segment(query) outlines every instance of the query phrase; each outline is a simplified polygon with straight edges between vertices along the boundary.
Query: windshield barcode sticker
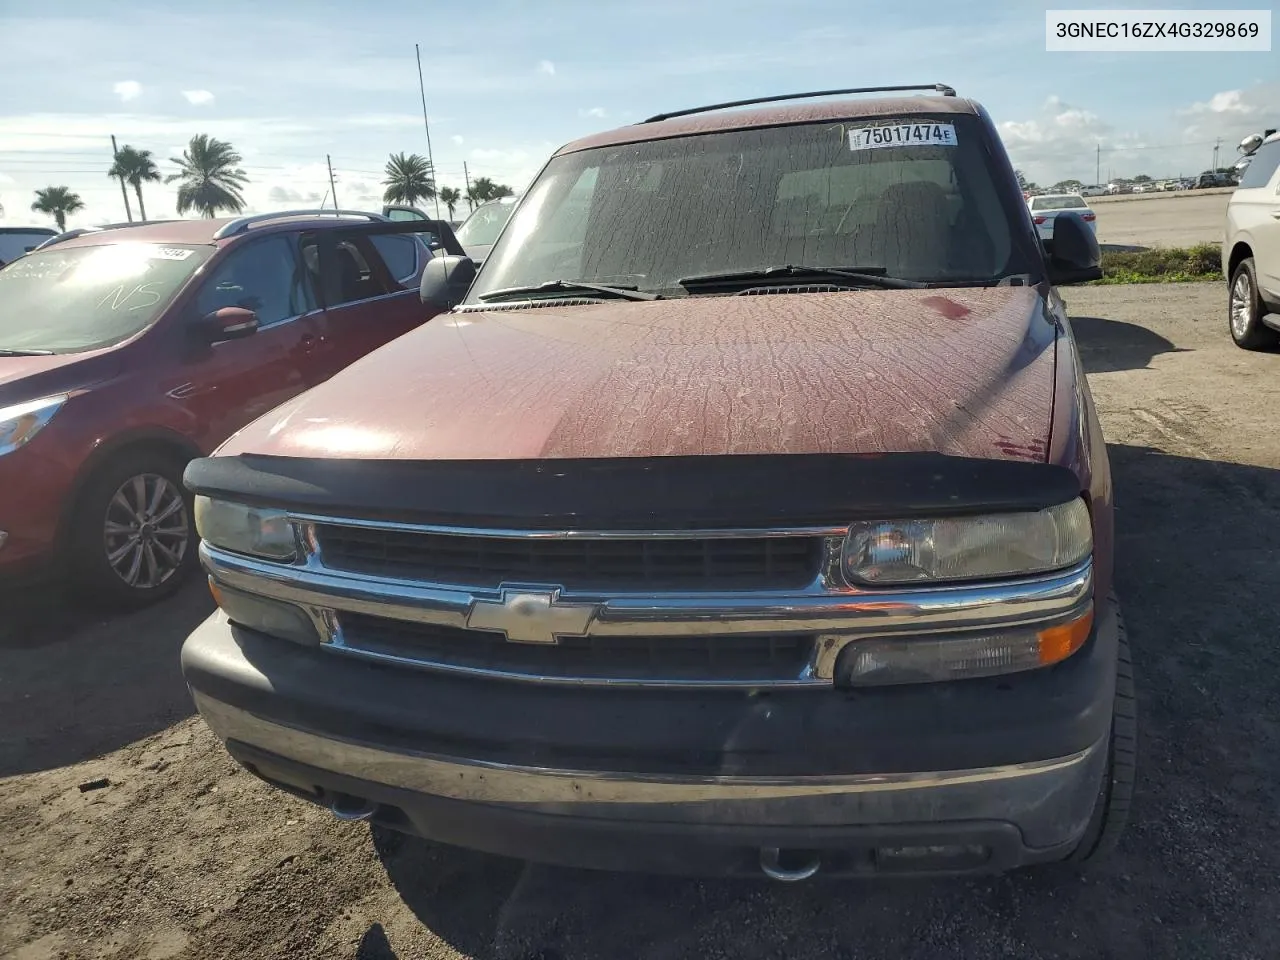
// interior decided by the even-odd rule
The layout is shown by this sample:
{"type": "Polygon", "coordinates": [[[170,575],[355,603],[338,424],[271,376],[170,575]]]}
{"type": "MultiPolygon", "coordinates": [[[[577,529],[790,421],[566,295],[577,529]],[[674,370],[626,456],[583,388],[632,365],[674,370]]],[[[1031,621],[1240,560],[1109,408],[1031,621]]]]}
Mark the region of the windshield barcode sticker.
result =
{"type": "Polygon", "coordinates": [[[192,255],[194,251],[190,249],[159,247],[153,250],[150,255],[149,259],[175,260],[179,261],[187,259],[192,255]]]}
{"type": "Polygon", "coordinates": [[[854,151],[889,147],[924,146],[941,146],[954,147],[958,144],[954,126],[949,123],[924,122],[879,125],[854,128],[849,130],[850,149],[854,151]]]}

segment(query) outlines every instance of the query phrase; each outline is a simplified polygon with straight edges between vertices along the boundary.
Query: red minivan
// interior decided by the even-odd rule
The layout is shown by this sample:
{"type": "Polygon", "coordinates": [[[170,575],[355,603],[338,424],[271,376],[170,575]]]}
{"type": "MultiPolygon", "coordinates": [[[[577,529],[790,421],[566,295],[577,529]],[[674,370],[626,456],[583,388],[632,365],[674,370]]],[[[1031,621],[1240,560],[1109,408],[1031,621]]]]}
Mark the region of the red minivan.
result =
{"type": "Polygon", "coordinates": [[[377,214],[268,213],[231,219],[169,221],[62,235],[0,271],[0,582],[64,572],[100,600],[119,606],[138,606],[171,594],[197,561],[191,503],[181,484],[186,461],[209,452],[242,426],[435,315],[418,297],[419,278],[431,252],[421,233],[435,232],[433,244],[461,254],[448,225],[431,220],[396,224],[377,214]]]}

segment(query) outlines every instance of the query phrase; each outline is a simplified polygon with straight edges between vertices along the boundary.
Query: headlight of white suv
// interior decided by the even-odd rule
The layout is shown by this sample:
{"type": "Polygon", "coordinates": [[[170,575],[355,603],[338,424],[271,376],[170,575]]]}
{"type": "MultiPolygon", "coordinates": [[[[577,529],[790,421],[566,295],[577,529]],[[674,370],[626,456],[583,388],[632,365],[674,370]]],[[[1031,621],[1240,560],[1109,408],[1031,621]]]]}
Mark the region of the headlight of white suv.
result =
{"type": "Polygon", "coordinates": [[[881,585],[924,582],[949,582],[1036,574],[1069,567],[1089,557],[1093,547],[1090,514],[1082,498],[1038,511],[965,517],[853,523],[843,547],[843,574],[850,583],[881,585]]]}
{"type": "Polygon", "coordinates": [[[52,418],[67,400],[67,395],[62,394],[0,408],[0,455],[10,453],[23,445],[38,433],[52,418]]]}
{"type": "Polygon", "coordinates": [[[283,511],[253,507],[238,503],[197,496],[195,500],[195,523],[200,536],[211,545],[233,552],[269,559],[287,561],[295,558],[297,547],[293,526],[283,511]]]}

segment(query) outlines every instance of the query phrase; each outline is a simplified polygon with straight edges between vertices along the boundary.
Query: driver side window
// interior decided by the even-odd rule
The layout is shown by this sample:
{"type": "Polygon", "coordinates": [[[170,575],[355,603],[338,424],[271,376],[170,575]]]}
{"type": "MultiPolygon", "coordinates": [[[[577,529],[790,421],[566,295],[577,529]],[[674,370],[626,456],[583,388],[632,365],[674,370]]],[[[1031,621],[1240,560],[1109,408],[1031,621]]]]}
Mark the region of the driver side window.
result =
{"type": "Polygon", "coordinates": [[[226,306],[240,306],[255,311],[260,327],[267,327],[303,314],[314,308],[314,302],[307,278],[301,269],[294,239],[284,236],[274,236],[234,250],[212,271],[197,296],[197,311],[202,316],[226,306]]]}

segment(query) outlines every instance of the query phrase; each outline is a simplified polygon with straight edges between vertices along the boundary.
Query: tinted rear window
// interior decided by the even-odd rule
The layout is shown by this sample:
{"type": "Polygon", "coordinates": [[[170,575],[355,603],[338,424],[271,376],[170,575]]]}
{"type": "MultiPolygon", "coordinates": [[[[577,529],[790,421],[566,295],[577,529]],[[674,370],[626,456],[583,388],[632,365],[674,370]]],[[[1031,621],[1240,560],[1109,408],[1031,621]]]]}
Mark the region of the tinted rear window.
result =
{"type": "Polygon", "coordinates": [[[1251,161],[1240,178],[1238,188],[1246,189],[1266,186],[1280,162],[1280,140],[1264,144],[1255,152],[1251,161]]]}
{"type": "Polygon", "coordinates": [[[1031,210],[1078,209],[1086,208],[1087,204],[1082,197],[1063,195],[1061,196],[1044,196],[1033,198],[1031,210]]]}

